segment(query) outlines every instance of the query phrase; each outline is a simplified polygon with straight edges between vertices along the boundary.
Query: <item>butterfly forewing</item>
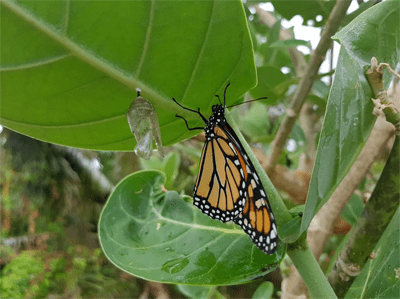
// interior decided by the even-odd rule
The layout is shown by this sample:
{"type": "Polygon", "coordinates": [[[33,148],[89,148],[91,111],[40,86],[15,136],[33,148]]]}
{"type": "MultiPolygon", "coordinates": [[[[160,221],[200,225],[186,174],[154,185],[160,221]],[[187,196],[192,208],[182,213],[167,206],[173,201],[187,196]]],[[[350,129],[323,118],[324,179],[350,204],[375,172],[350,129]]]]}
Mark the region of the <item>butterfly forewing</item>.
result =
{"type": "Polygon", "coordinates": [[[200,161],[200,167],[194,191],[194,204],[202,210],[202,212],[214,219],[224,222],[232,221],[243,209],[247,193],[246,183],[247,177],[247,171],[242,171],[245,166],[244,158],[238,156],[238,148],[234,141],[231,140],[222,128],[214,125],[212,138],[206,141],[200,161]]]}

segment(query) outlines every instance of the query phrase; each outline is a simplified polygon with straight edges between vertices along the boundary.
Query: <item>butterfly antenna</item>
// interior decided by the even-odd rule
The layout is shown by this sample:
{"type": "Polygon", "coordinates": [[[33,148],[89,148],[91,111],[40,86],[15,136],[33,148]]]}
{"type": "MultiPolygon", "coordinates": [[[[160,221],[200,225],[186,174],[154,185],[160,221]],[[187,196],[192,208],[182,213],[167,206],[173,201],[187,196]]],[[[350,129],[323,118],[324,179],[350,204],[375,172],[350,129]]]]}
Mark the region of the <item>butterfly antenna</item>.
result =
{"type": "Polygon", "coordinates": [[[219,95],[215,95],[215,97],[217,97],[219,101],[219,102],[222,106],[222,103],[220,99],[219,95]]]}
{"type": "Polygon", "coordinates": [[[256,101],[264,99],[268,99],[268,97],[262,97],[260,98],[248,101],[246,101],[242,103],[236,104],[226,107],[226,108],[230,108],[235,106],[242,105],[242,104],[256,101]]]}
{"type": "Polygon", "coordinates": [[[228,83],[226,87],[225,86],[224,95],[224,109],[226,105],[226,93],[228,86],[229,88],[230,83],[228,80],[228,83]]]}

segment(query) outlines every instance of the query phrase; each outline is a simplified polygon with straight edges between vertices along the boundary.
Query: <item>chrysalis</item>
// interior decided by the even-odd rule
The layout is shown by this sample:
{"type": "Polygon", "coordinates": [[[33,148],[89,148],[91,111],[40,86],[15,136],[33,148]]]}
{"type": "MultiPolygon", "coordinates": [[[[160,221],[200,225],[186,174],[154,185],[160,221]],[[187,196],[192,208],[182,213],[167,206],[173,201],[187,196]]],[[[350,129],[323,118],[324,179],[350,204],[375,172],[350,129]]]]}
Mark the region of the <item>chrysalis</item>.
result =
{"type": "Polygon", "coordinates": [[[152,104],[147,100],[140,96],[141,90],[137,88],[137,97],[130,106],[126,115],[130,128],[136,139],[137,143],[134,150],[137,155],[147,160],[151,157],[153,148],[153,138],[154,138],[157,148],[161,156],[164,156],[158,119],[157,114],[152,104]]]}

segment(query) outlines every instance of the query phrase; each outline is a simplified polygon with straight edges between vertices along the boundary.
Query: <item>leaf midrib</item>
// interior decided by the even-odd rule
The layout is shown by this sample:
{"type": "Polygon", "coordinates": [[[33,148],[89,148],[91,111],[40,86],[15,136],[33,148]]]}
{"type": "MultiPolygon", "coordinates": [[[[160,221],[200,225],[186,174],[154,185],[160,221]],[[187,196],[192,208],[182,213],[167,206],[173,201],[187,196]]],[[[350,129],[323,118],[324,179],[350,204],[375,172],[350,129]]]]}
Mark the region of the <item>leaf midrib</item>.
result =
{"type": "Polygon", "coordinates": [[[142,92],[148,94],[151,98],[165,109],[172,111],[176,111],[176,104],[167,97],[154,90],[142,81],[130,75],[107,61],[101,59],[76,43],[50,26],[39,19],[26,9],[10,0],[2,0],[2,4],[8,8],[17,15],[59,44],[70,51],[76,57],[87,63],[118,81],[134,90],[139,87],[142,91],[142,92]]]}

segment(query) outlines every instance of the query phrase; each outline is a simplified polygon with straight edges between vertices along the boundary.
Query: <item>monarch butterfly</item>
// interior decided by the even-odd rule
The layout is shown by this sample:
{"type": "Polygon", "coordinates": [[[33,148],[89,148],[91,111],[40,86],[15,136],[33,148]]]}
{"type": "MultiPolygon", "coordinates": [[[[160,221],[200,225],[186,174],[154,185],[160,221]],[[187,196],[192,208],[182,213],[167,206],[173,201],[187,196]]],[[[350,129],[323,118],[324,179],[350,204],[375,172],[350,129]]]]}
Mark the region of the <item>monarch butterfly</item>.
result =
{"type": "Polygon", "coordinates": [[[251,161],[248,157],[236,134],[228,123],[225,117],[226,97],[226,92],[230,82],[224,89],[224,103],[222,104],[220,98],[216,95],[220,103],[212,106],[212,115],[208,120],[201,114],[200,109],[194,110],[184,107],[173,98],[174,102],[184,109],[198,114],[206,124],[205,128],[201,127],[190,128],[185,118],[177,114],[175,116],[183,119],[188,130],[205,130],[206,140],[201,156],[199,170],[194,189],[193,202],[202,212],[212,218],[224,222],[233,221],[240,226],[248,234],[255,245],[267,254],[273,254],[277,248],[278,240],[276,224],[266,193],[261,183],[258,175],[251,161]]]}

